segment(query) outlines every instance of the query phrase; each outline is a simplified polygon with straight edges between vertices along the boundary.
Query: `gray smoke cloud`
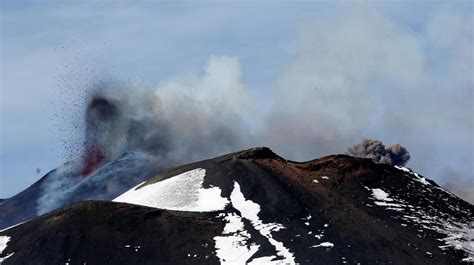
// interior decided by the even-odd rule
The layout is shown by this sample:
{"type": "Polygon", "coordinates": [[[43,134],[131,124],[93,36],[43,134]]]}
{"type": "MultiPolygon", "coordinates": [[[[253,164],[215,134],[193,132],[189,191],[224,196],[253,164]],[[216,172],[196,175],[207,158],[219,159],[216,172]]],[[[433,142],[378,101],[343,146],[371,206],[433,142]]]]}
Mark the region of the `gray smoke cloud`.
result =
{"type": "Polygon", "coordinates": [[[139,85],[126,85],[114,82],[102,83],[92,87],[86,99],[89,103],[85,113],[85,141],[84,152],[86,157],[100,149],[108,161],[114,159],[126,152],[138,152],[153,156],[163,164],[172,165],[178,163],[188,162],[231,151],[243,146],[246,139],[252,138],[245,130],[246,126],[240,110],[240,106],[245,107],[250,99],[245,93],[243,85],[239,85],[239,80],[221,78],[221,70],[231,71],[232,77],[240,74],[240,68],[234,58],[226,57],[216,57],[211,59],[206,75],[201,80],[196,80],[187,87],[174,83],[166,84],[159,89],[155,89],[139,85]],[[216,85],[220,88],[222,94],[217,93],[216,85]],[[232,103],[228,102],[227,95],[232,98],[232,103]]]}
{"type": "MultiPolygon", "coordinates": [[[[449,10],[434,14],[418,32],[407,30],[370,6],[352,8],[339,17],[307,20],[303,24],[292,46],[292,58],[281,70],[269,89],[260,91],[258,95],[266,95],[266,100],[254,96],[246,85],[239,60],[229,56],[211,56],[202,73],[171,77],[155,85],[106,83],[92,86],[86,98],[86,108],[94,97],[100,97],[120,107],[120,117],[113,126],[119,128],[112,137],[114,144],[103,144],[109,159],[113,160],[125,152],[145,153],[165,167],[203,159],[253,146],[267,146],[288,159],[303,160],[341,152],[361,139],[369,136],[386,141],[403,143],[411,152],[399,145],[384,147],[382,143],[354,148],[356,155],[369,156],[379,162],[403,166],[412,155],[411,167],[425,176],[447,183],[450,177],[444,173],[446,167],[454,168],[456,174],[472,180],[474,142],[472,138],[473,132],[472,76],[473,66],[471,15],[450,15],[449,10]]],[[[85,139],[84,133],[76,133],[85,139]]]]}
{"type": "Polygon", "coordinates": [[[348,148],[348,154],[357,157],[371,158],[374,162],[379,163],[387,164],[393,166],[405,166],[409,159],[410,159],[410,155],[406,148],[398,144],[394,144],[387,147],[379,140],[368,139],[364,139],[361,143],[348,148]]]}
{"type": "Polygon", "coordinates": [[[141,181],[158,174],[162,169],[235,151],[249,146],[253,139],[244,115],[251,113],[254,105],[242,81],[240,65],[234,57],[211,57],[204,76],[187,79],[171,80],[163,84],[158,88],[108,81],[100,82],[80,89],[86,90],[82,99],[80,114],[70,116],[77,119],[71,129],[79,132],[69,134],[82,139],[71,140],[80,144],[70,148],[66,157],[71,158],[69,162],[52,172],[42,184],[42,192],[37,202],[37,213],[41,214],[73,202],[88,199],[111,200],[141,181]]]}

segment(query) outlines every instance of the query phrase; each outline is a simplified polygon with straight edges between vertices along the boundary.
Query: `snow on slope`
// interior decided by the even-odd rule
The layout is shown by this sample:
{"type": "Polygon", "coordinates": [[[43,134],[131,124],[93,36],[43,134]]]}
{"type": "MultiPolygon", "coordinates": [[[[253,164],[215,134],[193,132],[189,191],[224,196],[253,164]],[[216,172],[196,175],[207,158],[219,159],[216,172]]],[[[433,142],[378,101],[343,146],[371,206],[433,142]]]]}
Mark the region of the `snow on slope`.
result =
{"type": "MultiPolygon", "coordinates": [[[[269,257],[262,257],[251,260],[251,264],[274,263],[295,264],[294,255],[280,242],[274,239],[271,233],[283,229],[282,225],[275,223],[265,223],[257,216],[261,209],[260,205],[250,200],[246,200],[240,189],[240,185],[234,181],[234,187],[230,197],[230,203],[240,214],[233,213],[219,214],[226,222],[222,235],[214,238],[216,245],[216,253],[222,264],[245,264],[258,250],[260,246],[253,242],[250,233],[244,229],[244,220],[250,222],[254,229],[267,239],[269,243],[275,247],[277,253],[269,257]]],[[[206,212],[224,210],[229,203],[229,199],[221,197],[221,191],[217,186],[206,189],[202,186],[206,172],[205,168],[197,168],[153,184],[142,186],[143,182],[113,200],[117,202],[122,202],[163,209],[198,212],[206,212]]]]}
{"type": "Polygon", "coordinates": [[[113,200],[114,201],[140,205],[157,208],[180,211],[203,212],[216,211],[223,210],[229,202],[227,198],[221,197],[221,190],[217,187],[213,187],[206,189],[202,186],[205,175],[205,169],[198,168],[159,182],[141,187],[142,183],[131,189],[113,200]]]}
{"type": "Polygon", "coordinates": [[[0,254],[2,254],[2,253],[5,249],[7,247],[7,243],[10,241],[10,237],[6,236],[0,236],[0,254]]]}
{"type": "Polygon", "coordinates": [[[283,258],[283,260],[279,260],[278,263],[291,264],[295,264],[294,255],[284,246],[282,242],[275,240],[271,234],[272,231],[278,231],[285,228],[282,225],[275,223],[264,224],[258,216],[261,208],[260,205],[250,200],[246,200],[240,189],[240,185],[236,182],[234,182],[234,188],[231,194],[231,200],[233,207],[237,209],[241,213],[242,217],[250,221],[256,230],[257,229],[260,233],[260,234],[267,238],[270,243],[275,247],[277,251],[277,255],[283,258]]]}
{"type": "Polygon", "coordinates": [[[258,250],[260,246],[253,242],[249,243],[251,236],[245,229],[242,217],[239,216],[233,213],[227,215],[223,214],[218,216],[223,217],[226,222],[222,236],[218,236],[214,237],[216,248],[216,255],[219,257],[221,264],[245,264],[258,250]]]}
{"type": "Polygon", "coordinates": [[[409,206],[402,204],[396,203],[395,204],[394,199],[390,198],[388,193],[379,188],[373,189],[369,189],[368,187],[364,187],[367,189],[372,191],[372,195],[375,199],[375,204],[379,206],[385,206],[389,208],[386,208],[391,210],[402,211],[402,207],[409,207],[409,206]]]}
{"type": "MultiPolygon", "coordinates": [[[[372,192],[374,203],[378,206],[386,207],[386,209],[404,213],[402,219],[405,223],[401,224],[405,226],[409,223],[419,225],[424,229],[435,231],[445,235],[445,237],[440,239],[445,245],[439,247],[442,249],[450,247],[464,251],[468,256],[461,261],[474,262],[474,222],[466,223],[461,223],[455,220],[439,218],[429,213],[421,207],[411,205],[406,201],[400,198],[391,197],[387,192],[379,188],[373,189],[366,187],[365,188],[372,192]]],[[[416,181],[418,181],[426,185],[430,185],[426,180],[415,173],[405,168],[397,167],[398,168],[413,175],[416,181]]]]}
{"type": "Polygon", "coordinates": [[[216,245],[216,252],[222,264],[295,264],[295,259],[293,254],[285,247],[283,243],[274,239],[271,233],[286,228],[281,225],[276,223],[265,223],[257,216],[261,209],[260,205],[250,200],[245,199],[238,183],[234,181],[234,187],[230,197],[232,206],[239,211],[241,216],[235,216],[235,214],[228,214],[225,218],[228,222],[225,227],[223,236],[218,236],[214,238],[216,245]],[[261,247],[253,242],[249,243],[250,239],[247,232],[244,229],[242,218],[250,221],[251,225],[274,246],[277,252],[276,254],[268,257],[259,257],[249,261],[252,256],[261,247]],[[232,227],[238,228],[236,229],[228,229],[232,227]]]}
{"type": "Polygon", "coordinates": [[[430,185],[430,183],[423,177],[422,177],[417,173],[405,167],[399,166],[393,166],[396,168],[403,171],[408,173],[415,177],[413,179],[425,185],[430,185]]]}
{"type": "MultiPolygon", "coordinates": [[[[8,236],[0,236],[0,253],[1,255],[6,248],[7,246],[7,244],[10,240],[10,237],[8,236]]],[[[10,253],[10,254],[4,257],[0,257],[0,264],[5,260],[13,255],[15,253],[10,253]]]]}
{"type": "Polygon", "coordinates": [[[324,242],[317,245],[312,246],[314,247],[334,247],[334,244],[330,242],[324,242]]]}
{"type": "MultiPolygon", "coordinates": [[[[274,263],[295,264],[294,255],[280,242],[273,238],[272,233],[286,228],[276,223],[264,223],[258,216],[261,209],[260,205],[253,201],[246,199],[241,191],[239,183],[234,181],[233,191],[228,199],[221,196],[221,191],[218,187],[204,188],[203,183],[207,171],[202,168],[197,168],[159,182],[147,185],[140,184],[119,196],[114,201],[172,210],[200,212],[220,211],[225,209],[228,204],[235,210],[218,215],[226,222],[222,235],[214,237],[216,248],[216,253],[222,264],[258,264],[262,263],[269,264],[274,263]],[[250,223],[253,228],[266,238],[276,251],[273,255],[265,257],[253,257],[261,246],[253,241],[251,234],[245,228],[244,222],[250,223]]],[[[441,240],[448,246],[464,250],[468,255],[470,261],[474,251],[473,223],[459,223],[454,220],[443,220],[434,218],[424,209],[419,206],[412,205],[403,199],[379,188],[370,188],[363,186],[371,193],[373,202],[377,206],[402,213],[402,225],[420,225],[424,229],[434,230],[445,235],[441,240]]],[[[422,184],[428,190],[438,188],[416,173],[406,168],[396,167],[400,170],[404,171],[411,179],[422,184]]],[[[333,247],[332,242],[324,242],[312,247],[333,247]]]]}

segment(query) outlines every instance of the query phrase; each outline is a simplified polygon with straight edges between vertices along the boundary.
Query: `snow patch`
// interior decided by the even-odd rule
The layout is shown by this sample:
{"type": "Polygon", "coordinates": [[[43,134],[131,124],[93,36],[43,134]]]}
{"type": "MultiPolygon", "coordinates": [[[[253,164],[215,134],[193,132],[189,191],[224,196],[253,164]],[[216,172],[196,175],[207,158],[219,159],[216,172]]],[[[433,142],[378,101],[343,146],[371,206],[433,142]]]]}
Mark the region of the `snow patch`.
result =
{"type": "Polygon", "coordinates": [[[242,217],[250,221],[256,230],[258,230],[262,236],[266,237],[269,241],[277,250],[277,255],[283,258],[283,260],[278,260],[278,263],[291,264],[295,264],[294,255],[282,243],[274,239],[271,233],[274,231],[278,231],[285,228],[281,224],[273,223],[265,224],[259,219],[258,214],[260,211],[260,205],[250,200],[246,200],[240,189],[240,185],[234,181],[234,188],[232,192],[230,197],[232,205],[236,209],[240,212],[242,217]]]}
{"type": "MultiPolygon", "coordinates": [[[[474,258],[474,222],[466,222],[462,223],[451,218],[445,218],[443,213],[439,212],[436,208],[430,207],[422,207],[410,205],[409,203],[399,198],[390,198],[388,193],[380,189],[372,189],[365,187],[369,192],[371,189],[373,197],[376,201],[375,204],[379,206],[384,206],[391,210],[399,211],[405,213],[400,218],[402,222],[401,225],[406,227],[408,222],[422,228],[417,231],[423,233],[424,229],[438,232],[445,236],[438,241],[444,242],[445,245],[439,246],[442,250],[449,247],[464,251],[467,255],[466,259],[474,258]]],[[[398,168],[406,172],[412,172],[408,169],[399,167],[401,168],[398,168]]],[[[415,177],[419,177],[415,172],[415,177]]]]}
{"type": "Polygon", "coordinates": [[[378,188],[376,189],[372,189],[372,194],[377,200],[386,201],[393,201],[393,199],[389,198],[389,194],[386,192],[378,188]]]}
{"type": "MultiPolygon", "coordinates": [[[[6,249],[7,245],[11,238],[8,236],[0,236],[0,254],[2,254],[5,249],[6,249]]],[[[0,257],[0,264],[5,260],[12,256],[15,253],[10,253],[4,257],[0,257]]]]}
{"type": "Polygon", "coordinates": [[[463,258],[462,261],[465,262],[469,262],[467,263],[471,262],[474,262],[474,258],[472,257],[466,257],[468,258],[463,258]]]}
{"type": "Polygon", "coordinates": [[[114,199],[113,201],[141,205],[150,207],[181,211],[202,212],[206,212],[224,210],[225,206],[229,203],[228,199],[221,197],[221,190],[217,187],[206,189],[202,186],[205,175],[205,169],[198,168],[152,184],[139,188],[143,183],[140,184],[114,199]]]}
{"type": "Polygon", "coordinates": [[[0,257],[0,264],[2,264],[2,262],[11,257],[14,253],[15,252],[11,253],[4,257],[0,257]]]}
{"type": "Polygon", "coordinates": [[[453,224],[446,223],[441,227],[436,230],[447,235],[447,237],[440,239],[448,246],[454,247],[456,249],[463,250],[468,256],[464,259],[470,260],[474,259],[474,222],[471,222],[471,224],[467,225],[459,223],[451,223],[453,224]]]}
{"type": "Polygon", "coordinates": [[[370,189],[366,187],[366,189],[370,190],[372,191],[372,195],[376,201],[374,203],[379,206],[384,206],[388,208],[386,209],[398,211],[402,211],[404,209],[401,207],[407,207],[406,205],[398,203],[397,202],[396,204],[394,199],[389,197],[389,194],[381,189],[377,188],[373,189],[370,189]]]}
{"type": "Polygon", "coordinates": [[[240,212],[240,216],[232,213],[225,216],[227,222],[223,232],[223,236],[214,237],[216,244],[216,253],[220,260],[221,264],[295,264],[294,255],[280,242],[274,239],[271,233],[285,228],[281,224],[273,223],[265,224],[258,216],[261,209],[260,205],[250,200],[246,200],[240,189],[240,185],[234,181],[234,187],[230,197],[231,204],[236,210],[240,212]],[[274,246],[277,251],[276,255],[255,258],[249,262],[248,261],[258,250],[260,246],[253,243],[248,243],[251,239],[250,234],[244,230],[244,226],[243,219],[250,221],[251,225],[274,246]]]}
{"type": "Polygon", "coordinates": [[[414,172],[411,170],[407,168],[400,166],[393,166],[396,168],[403,171],[408,173],[412,175],[414,180],[419,182],[425,185],[431,185],[425,178],[420,176],[418,173],[414,172]]]}
{"type": "Polygon", "coordinates": [[[242,218],[234,213],[231,213],[224,217],[226,224],[224,228],[223,235],[214,237],[216,249],[216,254],[219,258],[221,264],[244,264],[259,250],[259,246],[254,243],[248,244],[247,242],[252,239],[250,235],[244,228],[244,224],[242,218]]]}
{"type": "Polygon", "coordinates": [[[11,238],[8,236],[0,236],[0,253],[1,255],[7,246],[8,241],[9,242],[11,238]]]}
{"type": "Polygon", "coordinates": [[[320,247],[325,247],[330,248],[334,247],[334,244],[330,242],[325,242],[321,243],[317,245],[311,246],[315,248],[320,247]]]}

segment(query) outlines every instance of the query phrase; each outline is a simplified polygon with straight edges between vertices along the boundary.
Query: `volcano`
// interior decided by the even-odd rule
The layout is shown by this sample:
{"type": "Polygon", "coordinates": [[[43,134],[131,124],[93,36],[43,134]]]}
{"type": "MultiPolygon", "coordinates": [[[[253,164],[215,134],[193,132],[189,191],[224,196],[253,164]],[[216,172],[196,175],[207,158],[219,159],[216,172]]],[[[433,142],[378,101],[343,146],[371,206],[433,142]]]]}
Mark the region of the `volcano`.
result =
{"type": "Polygon", "coordinates": [[[146,180],[110,201],[86,201],[64,207],[4,230],[0,231],[0,260],[4,265],[15,264],[472,264],[474,253],[474,206],[445,190],[432,181],[404,167],[395,167],[375,163],[369,159],[337,154],[306,162],[289,161],[277,155],[267,148],[254,148],[243,151],[169,169],[146,180]]]}
{"type": "Polygon", "coordinates": [[[111,200],[136,184],[157,174],[163,170],[167,164],[157,160],[155,156],[141,152],[132,152],[133,148],[124,148],[128,131],[130,129],[129,120],[123,112],[124,108],[120,102],[112,97],[104,97],[99,94],[91,96],[84,117],[84,149],[82,154],[51,171],[27,189],[16,195],[0,202],[0,229],[28,220],[46,212],[84,200],[111,200]]]}
{"type": "Polygon", "coordinates": [[[15,195],[0,202],[0,229],[28,220],[37,216],[55,209],[85,200],[111,200],[127,190],[131,187],[144,180],[155,175],[163,170],[163,166],[152,157],[147,155],[134,153],[126,153],[117,159],[104,162],[97,168],[87,175],[84,175],[84,161],[82,157],[70,161],[51,171],[25,190],[15,195]]]}

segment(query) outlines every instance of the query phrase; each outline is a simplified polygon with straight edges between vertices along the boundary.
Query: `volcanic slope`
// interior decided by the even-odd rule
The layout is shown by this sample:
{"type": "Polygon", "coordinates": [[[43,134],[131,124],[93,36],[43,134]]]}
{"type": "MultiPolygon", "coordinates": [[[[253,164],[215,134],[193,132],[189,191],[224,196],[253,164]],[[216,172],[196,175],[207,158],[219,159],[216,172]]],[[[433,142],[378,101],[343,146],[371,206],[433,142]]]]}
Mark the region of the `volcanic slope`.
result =
{"type": "Polygon", "coordinates": [[[68,162],[53,170],[48,173],[35,183],[23,191],[15,195],[0,202],[0,229],[22,222],[55,209],[85,200],[111,200],[133,186],[150,177],[155,175],[163,170],[163,166],[158,163],[150,156],[134,153],[126,153],[123,156],[111,161],[106,161],[98,166],[98,168],[87,175],[82,175],[83,165],[82,159],[79,158],[68,162]]]}
{"type": "Polygon", "coordinates": [[[276,155],[269,148],[256,148],[170,169],[142,183],[119,196],[112,202],[84,202],[46,214],[27,222],[0,232],[0,260],[5,264],[258,264],[472,264],[474,237],[474,206],[445,191],[434,182],[406,168],[376,164],[368,159],[340,155],[330,156],[302,163],[288,161],[276,155]]]}

